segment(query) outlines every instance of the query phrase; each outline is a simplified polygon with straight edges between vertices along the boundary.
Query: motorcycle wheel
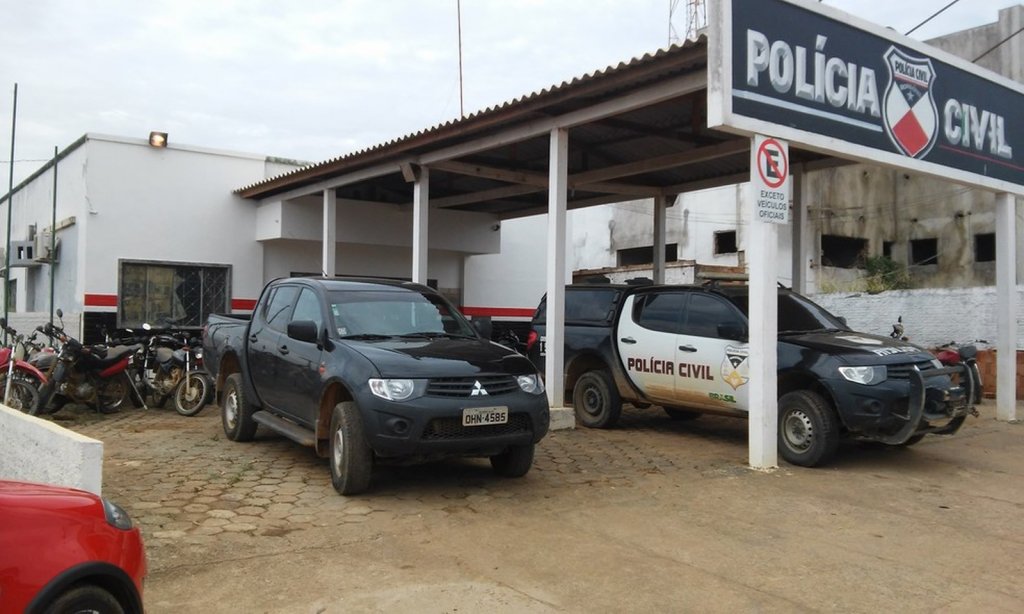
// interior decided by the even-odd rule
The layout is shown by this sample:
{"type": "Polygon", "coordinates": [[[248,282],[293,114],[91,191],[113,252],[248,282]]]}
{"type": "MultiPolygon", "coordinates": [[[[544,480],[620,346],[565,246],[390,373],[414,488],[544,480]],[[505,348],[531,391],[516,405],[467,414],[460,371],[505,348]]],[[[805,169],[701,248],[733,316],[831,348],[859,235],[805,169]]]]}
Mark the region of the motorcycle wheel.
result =
{"type": "Polygon", "coordinates": [[[205,407],[210,388],[209,378],[203,373],[193,373],[182,380],[176,387],[173,394],[175,411],[184,416],[195,416],[205,407]]]}
{"type": "Polygon", "coordinates": [[[119,374],[101,381],[97,390],[97,400],[98,408],[101,413],[113,413],[117,411],[128,402],[131,391],[131,386],[126,373],[123,372],[119,374]]]}
{"type": "MultiPolygon", "coordinates": [[[[6,405],[11,408],[33,416],[40,414],[40,398],[39,391],[31,382],[18,378],[13,378],[10,383],[10,388],[8,400],[6,405]]],[[[0,384],[0,395],[5,389],[6,377],[0,384]]]]}

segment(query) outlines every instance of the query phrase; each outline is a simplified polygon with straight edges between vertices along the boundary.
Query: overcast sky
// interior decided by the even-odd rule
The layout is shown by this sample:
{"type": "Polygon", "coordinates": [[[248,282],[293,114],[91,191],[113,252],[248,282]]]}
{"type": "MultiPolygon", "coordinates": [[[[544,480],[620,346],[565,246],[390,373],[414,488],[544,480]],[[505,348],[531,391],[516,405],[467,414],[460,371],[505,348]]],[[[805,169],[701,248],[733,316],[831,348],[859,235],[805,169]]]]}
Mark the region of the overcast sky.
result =
{"type": "MultiPolygon", "coordinates": [[[[6,192],[14,83],[18,84],[15,182],[21,180],[52,156],[54,145],[62,149],[87,132],[144,138],[153,130],[165,131],[175,143],[317,161],[367,147],[456,118],[459,114],[457,0],[273,0],[0,0],[0,124],[1,194],[6,192]]],[[[663,47],[669,40],[669,0],[461,0],[465,110],[467,114],[663,47]]],[[[906,33],[949,0],[824,0],[828,4],[906,33]]],[[[912,35],[924,39],[996,21],[998,9],[1015,4],[1015,0],[963,0],[912,35]]],[[[679,0],[673,26],[681,37],[686,30],[685,0],[679,0]]]]}

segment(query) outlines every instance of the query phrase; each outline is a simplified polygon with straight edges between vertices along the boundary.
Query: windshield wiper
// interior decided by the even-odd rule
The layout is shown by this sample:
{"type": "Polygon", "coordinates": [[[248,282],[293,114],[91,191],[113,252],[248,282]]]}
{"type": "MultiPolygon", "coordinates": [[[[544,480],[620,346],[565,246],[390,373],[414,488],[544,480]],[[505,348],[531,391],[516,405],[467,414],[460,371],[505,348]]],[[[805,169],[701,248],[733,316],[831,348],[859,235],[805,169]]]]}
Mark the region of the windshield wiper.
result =
{"type": "Polygon", "coordinates": [[[472,336],[445,332],[441,331],[418,331],[399,335],[402,338],[424,338],[429,339],[441,337],[449,338],[464,339],[474,338],[472,336]]]}
{"type": "Polygon", "coordinates": [[[816,329],[788,330],[778,331],[777,335],[782,336],[787,335],[811,334],[841,332],[849,332],[845,329],[833,328],[820,328],[816,329]]]}
{"type": "Polygon", "coordinates": [[[390,335],[371,333],[365,333],[361,334],[353,334],[340,336],[340,339],[347,340],[385,340],[390,339],[394,336],[390,335]]]}

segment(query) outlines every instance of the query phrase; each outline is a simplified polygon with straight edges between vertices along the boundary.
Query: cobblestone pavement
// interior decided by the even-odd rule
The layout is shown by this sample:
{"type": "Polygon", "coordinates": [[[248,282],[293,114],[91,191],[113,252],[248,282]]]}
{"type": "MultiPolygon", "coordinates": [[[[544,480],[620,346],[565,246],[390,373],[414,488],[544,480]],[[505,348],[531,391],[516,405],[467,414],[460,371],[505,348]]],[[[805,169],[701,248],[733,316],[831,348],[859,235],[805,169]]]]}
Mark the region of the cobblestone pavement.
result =
{"type": "Polygon", "coordinates": [[[539,446],[533,470],[522,480],[495,477],[485,459],[455,459],[426,465],[375,468],[372,492],[358,497],[339,497],[331,487],[328,466],[309,449],[261,429],[255,442],[242,444],[225,440],[216,406],[191,419],[167,409],[127,410],[109,417],[70,407],[55,416],[57,422],[105,442],[104,494],[124,506],[143,529],[150,568],[146,597],[148,612],[197,611],[339,612],[352,611],[764,611],[1024,611],[1019,517],[1024,505],[1021,426],[992,421],[990,406],[955,437],[932,437],[909,450],[848,443],[830,467],[813,470],[785,466],[769,474],[746,469],[746,422],[714,417],[679,423],[669,420],[656,408],[626,412],[619,429],[554,431],[539,446]]]}

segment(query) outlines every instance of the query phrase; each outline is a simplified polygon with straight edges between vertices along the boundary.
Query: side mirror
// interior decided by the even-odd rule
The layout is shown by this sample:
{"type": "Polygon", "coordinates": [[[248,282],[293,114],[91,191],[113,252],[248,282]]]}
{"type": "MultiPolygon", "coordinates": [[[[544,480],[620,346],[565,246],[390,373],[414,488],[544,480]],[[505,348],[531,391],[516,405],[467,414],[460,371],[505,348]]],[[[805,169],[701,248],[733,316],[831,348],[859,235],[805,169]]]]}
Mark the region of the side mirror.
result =
{"type": "Polygon", "coordinates": [[[837,316],[837,318],[842,325],[846,327],[848,327],[848,323],[846,317],[842,316],[837,316]]]}
{"type": "Polygon", "coordinates": [[[59,308],[57,308],[55,312],[58,318],[62,318],[63,317],[63,313],[61,309],[59,308]]]}
{"type": "Polygon", "coordinates": [[[718,336],[723,339],[738,341],[747,341],[747,332],[745,327],[739,324],[731,323],[726,324],[719,324],[717,328],[718,336]]]}
{"type": "Polygon", "coordinates": [[[493,325],[491,317],[487,316],[473,318],[472,323],[477,332],[486,340],[490,340],[493,332],[493,325]]]}
{"type": "Polygon", "coordinates": [[[290,322],[287,326],[287,334],[289,338],[309,343],[319,343],[319,331],[318,326],[313,320],[298,320],[290,322]]]}

